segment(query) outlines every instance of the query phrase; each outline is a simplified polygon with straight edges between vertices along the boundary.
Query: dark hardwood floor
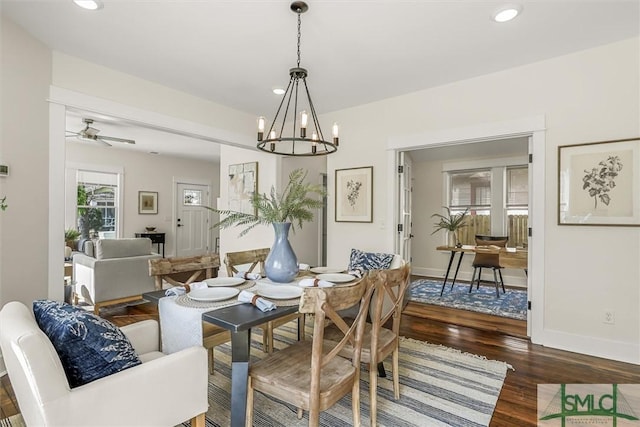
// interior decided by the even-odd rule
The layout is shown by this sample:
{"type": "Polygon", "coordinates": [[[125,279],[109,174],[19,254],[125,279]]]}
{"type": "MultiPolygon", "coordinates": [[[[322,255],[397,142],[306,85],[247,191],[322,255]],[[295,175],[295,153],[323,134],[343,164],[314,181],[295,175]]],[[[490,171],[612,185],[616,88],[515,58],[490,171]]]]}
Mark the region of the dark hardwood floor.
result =
{"type": "MultiPolygon", "coordinates": [[[[491,426],[536,426],[537,384],[554,383],[640,383],[640,366],[618,362],[547,348],[532,344],[528,339],[509,335],[493,330],[482,330],[435,320],[428,316],[432,306],[415,303],[409,303],[402,318],[401,327],[401,334],[408,337],[456,348],[462,351],[485,356],[490,359],[501,360],[511,364],[515,370],[509,370],[491,422],[491,426]]],[[[157,308],[151,304],[143,304],[115,310],[102,311],[104,316],[120,326],[151,318],[157,318],[157,308]]],[[[7,375],[1,379],[0,402],[0,417],[11,416],[19,411],[7,375]]],[[[474,316],[466,315],[467,320],[474,321],[474,316]]],[[[485,322],[481,317],[477,317],[476,323],[485,322]]]]}

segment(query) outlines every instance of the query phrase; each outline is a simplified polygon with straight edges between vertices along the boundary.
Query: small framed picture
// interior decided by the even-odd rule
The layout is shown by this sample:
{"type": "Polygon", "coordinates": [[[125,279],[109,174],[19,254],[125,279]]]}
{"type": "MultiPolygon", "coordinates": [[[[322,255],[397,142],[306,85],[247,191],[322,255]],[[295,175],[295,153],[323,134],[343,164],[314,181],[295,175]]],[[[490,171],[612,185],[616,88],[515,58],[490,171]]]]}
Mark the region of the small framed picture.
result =
{"type": "Polygon", "coordinates": [[[562,146],[558,147],[558,225],[626,226],[640,226],[640,138],[587,143],[562,146]]]}
{"type": "Polygon", "coordinates": [[[373,166],[347,169],[339,169],[335,171],[335,222],[362,222],[369,223],[373,222],[373,217],[372,213],[373,205],[373,166]]]}
{"type": "Polygon", "coordinates": [[[142,191],[138,191],[138,208],[139,214],[158,214],[158,192],[142,191]]]}

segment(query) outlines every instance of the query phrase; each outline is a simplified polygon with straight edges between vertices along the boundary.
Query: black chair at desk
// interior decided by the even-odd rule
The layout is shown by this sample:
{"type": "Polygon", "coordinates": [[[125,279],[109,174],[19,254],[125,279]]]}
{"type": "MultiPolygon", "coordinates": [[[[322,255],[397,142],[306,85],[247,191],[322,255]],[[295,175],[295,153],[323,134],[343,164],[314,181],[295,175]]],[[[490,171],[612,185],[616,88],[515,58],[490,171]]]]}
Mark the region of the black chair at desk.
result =
{"type": "Polygon", "coordinates": [[[500,249],[505,248],[509,237],[501,236],[475,235],[476,244],[475,255],[472,265],[474,269],[472,276],[469,292],[470,294],[475,280],[477,289],[479,289],[481,278],[482,268],[492,268],[496,290],[496,297],[499,298],[499,285],[502,286],[503,293],[506,292],[502,276],[501,269],[504,268],[500,263],[500,249]],[[478,274],[476,282],[476,271],[478,274]],[[500,279],[498,282],[498,275],[500,279]]]}

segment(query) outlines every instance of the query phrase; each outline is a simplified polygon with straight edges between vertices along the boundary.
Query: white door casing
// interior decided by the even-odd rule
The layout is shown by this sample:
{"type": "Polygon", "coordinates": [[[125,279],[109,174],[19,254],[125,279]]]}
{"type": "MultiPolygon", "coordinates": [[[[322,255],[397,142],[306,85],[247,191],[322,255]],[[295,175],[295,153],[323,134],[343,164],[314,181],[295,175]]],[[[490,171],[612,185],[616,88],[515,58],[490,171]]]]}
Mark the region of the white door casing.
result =
{"type": "Polygon", "coordinates": [[[405,262],[411,262],[412,215],[412,161],[410,155],[405,152],[399,152],[399,190],[400,201],[399,199],[400,213],[399,224],[403,228],[398,231],[398,245],[399,253],[405,262]]]}
{"type": "Polygon", "coordinates": [[[176,189],[175,208],[176,220],[175,224],[176,254],[177,257],[188,257],[202,255],[211,251],[211,233],[209,229],[209,211],[202,206],[210,206],[210,189],[208,185],[180,182],[176,182],[176,189]]]}

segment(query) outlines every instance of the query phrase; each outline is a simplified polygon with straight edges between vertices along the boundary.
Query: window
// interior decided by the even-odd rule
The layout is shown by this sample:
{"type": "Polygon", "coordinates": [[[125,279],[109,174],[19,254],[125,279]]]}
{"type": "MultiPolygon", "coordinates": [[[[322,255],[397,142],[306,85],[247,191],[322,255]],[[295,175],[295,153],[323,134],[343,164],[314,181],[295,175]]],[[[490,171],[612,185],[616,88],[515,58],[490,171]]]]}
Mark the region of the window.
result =
{"type": "Polygon", "coordinates": [[[468,215],[466,223],[466,227],[461,228],[457,233],[459,242],[463,244],[475,244],[475,234],[488,234],[490,230],[491,220],[491,199],[492,195],[491,186],[491,169],[485,169],[482,170],[449,172],[449,186],[450,190],[449,201],[449,207],[452,213],[461,213],[468,209],[468,215]]]}
{"type": "Polygon", "coordinates": [[[528,166],[496,166],[489,168],[481,169],[448,171],[448,205],[453,213],[460,213],[468,209],[467,225],[458,231],[458,240],[463,244],[475,244],[475,234],[504,235],[509,237],[508,246],[526,246],[527,242],[528,212],[528,166]]]}
{"type": "Polygon", "coordinates": [[[509,239],[509,245],[518,247],[527,246],[528,240],[528,167],[509,167],[506,171],[506,197],[507,227],[509,239]]]}
{"type": "Polygon", "coordinates": [[[99,236],[103,238],[115,238],[118,224],[118,174],[79,170],[77,174],[77,208],[78,228],[83,237],[99,236]]]}

